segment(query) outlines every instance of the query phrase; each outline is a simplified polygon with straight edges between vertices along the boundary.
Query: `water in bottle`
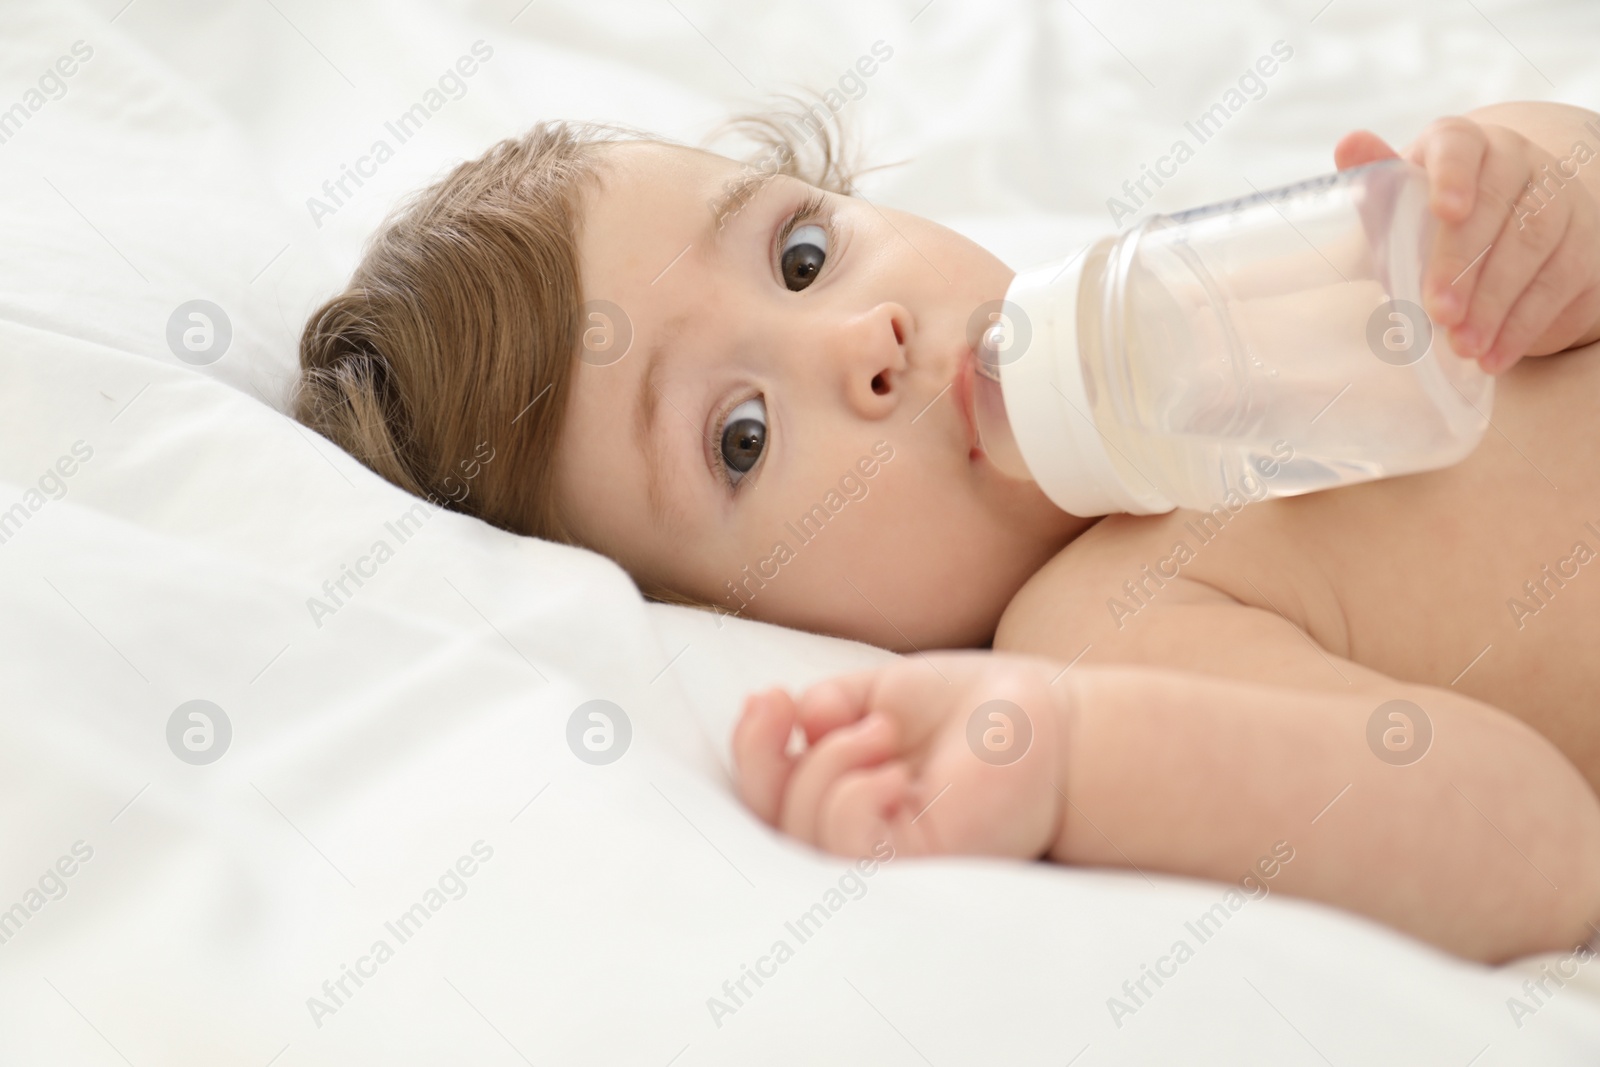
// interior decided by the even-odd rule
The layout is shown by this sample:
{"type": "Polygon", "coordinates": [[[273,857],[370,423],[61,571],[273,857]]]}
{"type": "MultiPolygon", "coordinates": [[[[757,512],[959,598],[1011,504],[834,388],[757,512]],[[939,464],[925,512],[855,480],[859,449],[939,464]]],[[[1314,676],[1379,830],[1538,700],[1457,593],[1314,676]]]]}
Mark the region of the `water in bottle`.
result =
{"type": "Polygon", "coordinates": [[[1421,283],[1437,224],[1428,206],[1428,179],[1420,166],[1391,159],[1192,211],[1150,217],[1123,234],[1103,238],[1073,260],[1018,273],[1000,306],[981,308],[968,335],[978,357],[975,402],[982,446],[996,466],[1013,477],[1032,478],[1057,505],[1074,514],[1153,513],[1180,507],[1209,509],[1226,500],[1287,496],[1449,465],[1469,454],[1486,429],[1494,381],[1473,362],[1457,355],[1421,309],[1421,283]]]}

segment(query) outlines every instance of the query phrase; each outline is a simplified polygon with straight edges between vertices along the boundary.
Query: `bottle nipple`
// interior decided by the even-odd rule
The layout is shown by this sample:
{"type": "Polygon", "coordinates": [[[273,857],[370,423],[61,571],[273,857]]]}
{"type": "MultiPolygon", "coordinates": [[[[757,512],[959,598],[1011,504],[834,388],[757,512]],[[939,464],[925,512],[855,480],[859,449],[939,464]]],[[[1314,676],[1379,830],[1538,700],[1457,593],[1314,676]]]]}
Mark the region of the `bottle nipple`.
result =
{"type": "Polygon", "coordinates": [[[980,337],[976,353],[976,370],[978,374],[996,383],[1000,382],[999,366],[1001,354],[1006,342],[1004,324],[997,322],[986,329],[980,337]]]}

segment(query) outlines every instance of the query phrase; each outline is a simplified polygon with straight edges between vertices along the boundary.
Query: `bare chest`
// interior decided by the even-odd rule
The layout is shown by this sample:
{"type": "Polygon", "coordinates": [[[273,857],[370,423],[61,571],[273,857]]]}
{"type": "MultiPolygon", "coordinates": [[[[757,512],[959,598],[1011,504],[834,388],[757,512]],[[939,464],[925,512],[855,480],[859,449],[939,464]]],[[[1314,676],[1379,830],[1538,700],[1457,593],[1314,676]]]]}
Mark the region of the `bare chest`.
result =
{"type": "MultiPolygon", "coordinates": [[[[1523,363],[1498,383],[1491,428],[1471,457],[1450,469],[1291,499],[1142,518],[1118,516],[1103,521],[1059,554],[1020,594],[1004,630],[1050,632],[1050,651],[1067,660],[1083,653],[1092,660],[1160,662],[1206,669],[1178,647],[1187,639],[1203,645],[1204,635],[1164,624],[1159,641],[1140,631],[1156,611],[1182,615],[1199,590],[1285,617],[1322,650],[1401,680],[1457,689],[1516,714],[1568,749],[1573,745],[1600,761],[1600,352],[1590,349],[1523,363]]],[[[1329,676],[1308,682],[1339,685],[1332,662],[1329,676]]]]}

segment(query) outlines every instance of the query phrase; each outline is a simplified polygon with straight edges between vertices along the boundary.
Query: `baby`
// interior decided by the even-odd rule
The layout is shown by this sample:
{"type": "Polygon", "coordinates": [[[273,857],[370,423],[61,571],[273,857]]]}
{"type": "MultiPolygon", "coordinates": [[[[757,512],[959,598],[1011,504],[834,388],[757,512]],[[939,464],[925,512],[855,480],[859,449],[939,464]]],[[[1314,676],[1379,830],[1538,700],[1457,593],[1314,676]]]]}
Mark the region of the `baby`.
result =
{"type": "MultiPolygon", "coordinates": [[[[858,639],[911,655],[881,669],[748,698],[733,741],[741,797],[765,821],[825,850],[861,857],[887,839],[899,855],[970,853],[1139,869],[1227,881],[1255,871],[1286,892],[1352,909],[1469,958],[1491,961],[1575,946],[1600,928],[1600,565],[1599,361],[1586,353],[1519,362],[1600,341],[1600,116],[1564,105],[1517,102],[1434,122],[1404,153],[1427,170],[1440,233],[1424,285],[1428,313],[1456,350],[1499,376],[1491,430],[1470,458],[1447,470],[1205,513],[1080,518],[1058,511],[1032,484],[1001,477],[976,442],[967,325],[977,307],[1002,298],[1014,271],[946,227],[862,199],[823,122],[754,116],[734,124],[765,149],[746,164],[617,128],[544,123],[412,196],[373,238],[348,288],[307,322],[295,414],[394,482],[510,530],[600,550],[626,567],[647,596],[858,639]]],[[[1341,169],[1398,154],[1374,134],[1351,133],[1334,150],[1341,169]]]]}

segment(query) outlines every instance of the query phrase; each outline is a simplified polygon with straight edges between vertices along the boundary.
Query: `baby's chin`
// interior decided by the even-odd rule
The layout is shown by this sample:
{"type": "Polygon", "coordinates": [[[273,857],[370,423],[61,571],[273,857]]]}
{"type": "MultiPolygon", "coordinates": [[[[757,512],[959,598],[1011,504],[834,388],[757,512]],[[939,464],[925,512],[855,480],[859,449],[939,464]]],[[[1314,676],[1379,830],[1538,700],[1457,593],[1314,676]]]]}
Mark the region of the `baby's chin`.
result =
{"type": "Polygon", "coordinates": [[[1015,531],[1021,538],[1050,549],[1051,556],[1096,522],[1099,517],[1080,517],[1063,511],[1031,480],[1006,478],[993,471],[985,490],[978,495],[979,504],[995,522],[1015,531]]]}
{"type": "Polygon", "coordinates": [[[919,581],[910,582],[893,597],[897,610],[884,603],[874,606],[863,604],[853,621],[858,629],[851,636],[904,653],[935,648],[981,648],[990,646],[1003,614],[1021,589],[1084,528],[1096,521],[1066,517],[1072,525],[1062,528],[1058,517],[1051,536],[1024,541],[1009,538],[967,558],[938,560],[919,581]],[[896,625],[887,627],[884,615],[893,618],[896,625]]]}
{"type": "Polygon", "coordinates": [[[956,566],[957,574],[951,576],[952,560],[928,560],[923,574],[907,575],[902,554],[898,574],[891,577],[863,563],[827,577],[794,575],[795,584],[781,590],[772,587],[748,601],[742,615],[763,622],[858,641],[903,653],[939,648],[968,648],[988,646],[1007,605],[1027,576],[1012,581],[990,566],[956,566]]]}

